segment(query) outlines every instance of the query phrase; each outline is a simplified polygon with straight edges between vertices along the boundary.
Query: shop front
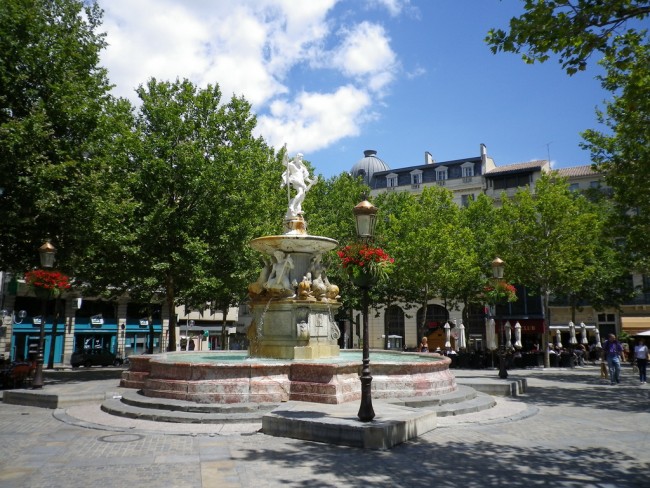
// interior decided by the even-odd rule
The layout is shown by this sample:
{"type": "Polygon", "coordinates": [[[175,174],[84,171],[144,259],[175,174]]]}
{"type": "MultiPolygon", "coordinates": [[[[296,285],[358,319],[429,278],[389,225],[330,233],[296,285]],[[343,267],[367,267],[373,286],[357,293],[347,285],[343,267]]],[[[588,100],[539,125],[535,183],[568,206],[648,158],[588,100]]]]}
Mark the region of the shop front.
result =
{"type": "MultiPolygon", "coordinates": [[[[104,318],[96,316],[94,317],[77,319],[75,326],[74,351],[93,349],[100,349],[107,350],[119,357],[127,357],[134,354],[143,354],[147,351],[151,328],[146,320],[132,319],[127,319],[126,323],[118,324],[118,320],[113,318],[104,318]]],[[[154,352],[160,352],[162,327],[162,323],[154,321],[153,328],[154,352]]]]}
{"type": "MultiPolygon", "coordinates": [[[[18,362],[25,361],[35,361],[38,354],[38,348],[40,337],[40,317],[28,317],[21,323],[13,324],[13,331],[11,339],[11,349],[10,360],[18,362]]],[[[55,340],[54,355],[54,363],[61,363],[63,359],[64,341],[64,327],[60,324],[57,325],[57,332],[55,337],[52,336],[52,322],[46,322],[44,328],[45,333],[43,354],[44,356],[44,364],[48,364],[50,357],[52,340],[55,340]]]]}

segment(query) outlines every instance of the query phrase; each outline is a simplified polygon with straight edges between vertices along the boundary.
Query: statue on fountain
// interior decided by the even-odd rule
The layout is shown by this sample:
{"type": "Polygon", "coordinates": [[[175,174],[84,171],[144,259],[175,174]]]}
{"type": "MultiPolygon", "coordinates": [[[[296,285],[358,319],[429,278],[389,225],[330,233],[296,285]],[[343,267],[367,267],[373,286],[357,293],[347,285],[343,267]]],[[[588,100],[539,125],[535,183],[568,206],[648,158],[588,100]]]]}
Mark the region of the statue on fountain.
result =
{"type": "Polygon", "coordinates": [[[286,169],[282,176],[282,182],[281,187],[287,187],[287,192],[291,186],[296,191],[296,195],[290,199],[286,218],[291,219],[302,215],[302,202],[304,201],[306,194],[317,180],[317,178],[311,178],[307,167],[303,161],[303,155],[299,152],[290,162],[285,152],[284,162],[286,169]]]}

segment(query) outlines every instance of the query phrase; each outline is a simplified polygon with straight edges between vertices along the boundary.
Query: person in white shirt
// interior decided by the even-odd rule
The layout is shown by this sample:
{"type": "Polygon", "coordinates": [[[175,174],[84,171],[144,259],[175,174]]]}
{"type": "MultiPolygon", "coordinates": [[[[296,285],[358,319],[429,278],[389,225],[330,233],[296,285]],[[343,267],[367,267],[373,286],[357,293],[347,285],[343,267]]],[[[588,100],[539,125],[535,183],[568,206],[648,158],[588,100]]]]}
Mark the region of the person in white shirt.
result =
{"type": "Polygon", "coordinates": [[[648,348],[645,344],[645,340],[642,338],[640,338],[634,350],[635,359],[638,367],[640,383],[645,385],[646,381],[646,373],[649,353],[648,348]]]}

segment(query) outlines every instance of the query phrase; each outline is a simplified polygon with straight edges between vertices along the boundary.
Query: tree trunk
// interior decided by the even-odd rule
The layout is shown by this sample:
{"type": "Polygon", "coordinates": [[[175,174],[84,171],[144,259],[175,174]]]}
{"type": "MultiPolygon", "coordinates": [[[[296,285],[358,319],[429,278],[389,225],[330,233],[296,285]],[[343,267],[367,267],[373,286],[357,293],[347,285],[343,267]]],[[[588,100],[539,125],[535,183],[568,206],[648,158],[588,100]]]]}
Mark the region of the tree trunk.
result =
{"type": "Polygon", "coordinates": [[[148,315],[147,315],[149,330],[148,350],[148,354],[153,354],[154,352],[154,333],[153,314],[151,310],[151,306],[148,309],[148,315]]]}
{"type": "Polygon", "coordinates": [[[166,282],[166,297],[168,309],[169,322],[168,331],[168,344],[167,351],[176,351],[176,324],[175,303],[175,299],[173,278],[168,274],[166,282]]]}
{"type": "Polygon", "coordinates": [[[222,311],[223,315],[222,330],[222,348],[223,350],[227,350],[229,346],[227,342],[228,342],[228,336],[226,328],[227,322],[227,320],[228,306],[224,306],[223,310],[222,311]]]}
{"type": "Polygon", "coordinates": [[[544,368],[550,368],[550,362],[548,335],[550,320],[549,298],[550,292],[547,290],[543,290],[542,297],[542,303],[544,314],[543,328],[542,341],[542,345],[544,353],[544,368]]]}

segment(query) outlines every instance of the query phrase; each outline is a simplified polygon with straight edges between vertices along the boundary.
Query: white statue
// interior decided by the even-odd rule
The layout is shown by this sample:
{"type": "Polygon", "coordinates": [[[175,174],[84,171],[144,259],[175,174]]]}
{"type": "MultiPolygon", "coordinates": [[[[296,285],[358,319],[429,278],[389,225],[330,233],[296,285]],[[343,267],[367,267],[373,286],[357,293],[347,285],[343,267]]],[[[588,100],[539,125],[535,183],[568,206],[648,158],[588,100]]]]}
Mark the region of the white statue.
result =
{"type": "Polygon", "coordinates": [[[293,287],[290,278],[290,272],[294,267],[293,261],[290,255],[278,250],[274,252],[275,262],[274,262],[267,282],[265,288],[271,291],[282,292],[289,292],[293,293],[293,287]]]}
{"type": "Polygon", "coordinates": [[[292,217],[296,217],[302,213],[302,206],[306,193],[317,180],[311,178],[308,169],[302,160],[303,155],[299,152],[293,160],[289,161],[285,154],[284,164],[286,169],[282,176],[283,179],[281,187],[287,186],[288,192],[291,185],[296,191],[296,195],[289,202],[288,210],[287,214],[292,217]]]}

